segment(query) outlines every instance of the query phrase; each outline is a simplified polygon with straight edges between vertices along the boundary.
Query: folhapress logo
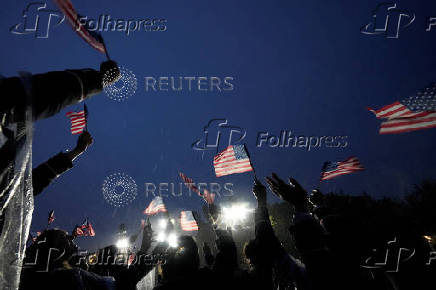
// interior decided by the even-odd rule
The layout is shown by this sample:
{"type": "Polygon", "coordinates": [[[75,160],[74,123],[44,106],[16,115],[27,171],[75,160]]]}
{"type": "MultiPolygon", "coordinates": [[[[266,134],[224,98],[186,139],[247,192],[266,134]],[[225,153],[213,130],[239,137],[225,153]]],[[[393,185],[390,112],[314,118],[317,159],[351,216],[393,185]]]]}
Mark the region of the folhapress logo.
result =
{"type": "Polygon", "coordinates": [[[246,131],[240,127],[234,126],[229,125],[228,120],[224,119],[212,119],[203,130],[203,138],[196,141],[192,144],[192,149],[202,151],[210,150],[214,150],[218,151],[232,145],[238,144],[244,139],[246,135],[246,131]]]}
{"type": "Polygon", "coordinates": [[[415,18],[415,14],[411,13],[407,11],[398,9],[396,3],[381,3],[377,7],[373,12],[372,18],[373,17],[372,21],[361,28],[361,32],[364,34],[373,35],[383,35],[387,38],[399,38],[400,30],[409,26],[414,22],[415,18]]]}
{"type": "MultiPolygon", "coordinates": [[[[102,14],[97,18],[91,18],[87,16],[78,16],[77,20],[79,25],[76,29],[78,32],[84,25],[91,32],[122,32],[129,36],[134,32],[156,32],[160,31],[162,32],[167,30],[167,20],[164,18],[155,18],[157,17],[140,19],[113,19],[111,15],[106,14],[102,14]]],[[[34,34],[36,38],[48,38],[51,27],[57,26],[63,23],[65,19],[65,17],[61,11],[47,8],[47,3],[39,2],[32,2],[24,9],[22,22],[14,25],[10,28],[10,32],[14,34],[23,35],[34,34]]]]}
{"type": "Polygon", "coordinates": [[[60,12],[56,10],[52,10],[47,8],[47,4],[45,3],[34,2],[29,4],[23,12],[23,22],[15,25],[10,28],[11,33],[20,35],[27,34],[34,34],[36,38],[48,38],[49,32],[51,26],[57,26],[64,22],[65,16],[60,12]]]}

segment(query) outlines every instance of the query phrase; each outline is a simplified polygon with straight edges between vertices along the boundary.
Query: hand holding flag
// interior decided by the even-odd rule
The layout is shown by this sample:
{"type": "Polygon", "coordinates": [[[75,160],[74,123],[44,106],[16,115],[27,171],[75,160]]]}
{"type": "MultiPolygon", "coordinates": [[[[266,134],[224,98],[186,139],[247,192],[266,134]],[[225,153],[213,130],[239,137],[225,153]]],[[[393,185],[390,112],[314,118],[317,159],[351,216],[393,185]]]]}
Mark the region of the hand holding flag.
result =
{"type": "Polygon", "coordinates": [[[82,152],[86,151],[89,146],[93,143],[93,139],[91,135],[88,131],[84,131],[79,137],[77,141],[76,150],[77,150],[82,153],[82,152]]]}

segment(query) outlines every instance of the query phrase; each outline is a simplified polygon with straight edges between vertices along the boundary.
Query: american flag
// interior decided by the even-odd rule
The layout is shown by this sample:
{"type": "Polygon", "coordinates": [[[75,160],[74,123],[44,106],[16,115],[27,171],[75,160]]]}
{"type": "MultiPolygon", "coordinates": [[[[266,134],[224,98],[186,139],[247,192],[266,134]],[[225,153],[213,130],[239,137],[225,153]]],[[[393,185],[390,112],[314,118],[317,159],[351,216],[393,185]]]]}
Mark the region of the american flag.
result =
{"type": "Polygon", "coordinates": [[[129,256],[128,261],[128,266],[130,266],[132,264],[136,257],[136,254],[135,253],[131,253],[129,256]]]}
{"type": "Polygon", "coordinates": [[[54,2],[63,13],[79,36],[83,39],[94,48],[104,54],[108,54],[107,53],[103,40],[103,39],[99,33],[92,31],[88,28],[88,22],[86,22],[84,26],[80,21],[80,18],[73,6],[70,0],[53,0],[54,2]]]}
{"type": "Polygon", "coordinates": [[[416,95],[408,97],[402,101],[397,101],[378,110],[368,109],[375,114],[378,119],[385,119],[381,125],[379,133],[382,134],[395,134],[436,127],[436,82],[422,90],[418,91],[416,95]]]}
{"type": "Polygon", "coordinates": [[[215,199],[215,193],[211,193],[206,189],[204,189],[203,196],[202,196],[204,200],[205,200],[207,204],[213,204],[215,199]]]}
{"type": "Polygon", "coordinates": [[[184,173],[180,172],[179,175],[187,187],[191,189],[191,190],[199,195],[201,195],[201,193],[197,186],[194,184],[193,179],[187,177],[184,173]]]}
{"type": "Polygon", "coordinates": [[[210,193],[207,189],[204,189],[202,193],[197,186],[195,184],[192,179],[187,177],[184,173],[180,172],[179,175],[186,186],[203,198],[208,204],[212,204],[213,203],[215,199],[215,195],[214,193],[210,193]]]}
{"type": "Polygon", "coordinates": [[[365,169],[364,168],[357,157],[350,157],[343,161],[331,163],[332,162],[325,162],[322,170],[321,177],[321,181],[331,179],[341,175],[349,174],[357,171],[361,171],[365,169]]]}
{"type": "Polygon", "coordinates": [[[88,218],[86,218],[82,223],[82,225],[80,226],[76,225],[75,229],[73,231],[72,235],[75,236],[95,236],[95,232],[93,228],[91,223],[90,223],[88,218]]]}
{"type": "Polygon", "coordinates": [[[81,227],[76,225],[76,226],[73,231],[72,234],[74,237],[79,236],[86,236],[86,234],[81,227]]]}
{"type": "Polygon", "coordinates": [[[52,210],[49,212],[48,219],[48,223],[49,225],[54,222],[55,218],[54,214],[54,210],[52,210]]]}
{"type": "MultiPolygon", "coordinates": [[[[86,219],[86,223],[84,229],[88,230],[87,231],[87,235],[91,236],[95,236],[95,232],[93,228],[91,223],[90,223],[88,219],[86,219]]],[[[83,226],[82,224],[82,228],[83,230],[83,226]]]]}
{"type": "Polygon", "coordinates": [[[75,112],[70,112],[66,113],[66,116],[70,118],[71,122],[71,134],[81,134],[84,130],[84,128],[86,128],[87,119],[85,110],[81,110],[83,111],[75,112]]]}
{"type": "Polygon", "coordinates": [[[251,171],[253,171],[250,160],[246,151],[244,145],[231,145],[214,157],[214,165],[216,176],[219,177],[236,173],[241,173],[251,171]]]}
{"type": "Polygon", "coordinates": [[[196,221],[192,212],[193,211],[181,211],[180,218],[181,227],[183,231],[197,231],[198,229],[198,225],[196,221]]]}
{"type": "Polygon", "coordinates": [[[148,215],[152,215],[156,214],[160,212],[166,212],[167,210],[164,203],[163,204],[163,200],[161,196],[156,196],[151,202],[148,207],[144,210],[144,214],[148,215]]]}

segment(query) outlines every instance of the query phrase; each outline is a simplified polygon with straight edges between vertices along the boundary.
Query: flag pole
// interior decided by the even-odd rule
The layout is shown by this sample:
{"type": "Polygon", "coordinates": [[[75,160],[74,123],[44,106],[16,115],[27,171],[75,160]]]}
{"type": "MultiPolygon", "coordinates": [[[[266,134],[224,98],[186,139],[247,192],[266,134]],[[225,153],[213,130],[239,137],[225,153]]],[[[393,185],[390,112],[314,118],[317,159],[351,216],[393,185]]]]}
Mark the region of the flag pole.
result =
{"type": "Polygon", "coordinates": [[[105,54],[108,60],[110,61],[111,59],[108,53],[108,52],[105,41],[104,40],[102,36],[101,39],[100,39],[103,45],[105,52],[105,54]]]}
{"type": "Polygon", "coordinates": [[[84,103],[85,120],[85,131],[88,131],[88,109],[86,103],[84,103]]]}
{"type": "Polygon", "coordinates": [[[253,170],[254,177],[255,181],[259,181],[258,180],[255,169],[254,165],[253,165],[251,157],[249,152],[248,149],[247,145],[244,142],[244,145],[243,145],[249,159],[250,164],[253,170]]]}
{"type": "Polygon", "coordinates": [[[322,176],[326,169],[329,163],[328,161],[325,161],[323,164],[321,171],[321,175],[319,179],[318,188],[320,188],[322,180],[322,176]]]}

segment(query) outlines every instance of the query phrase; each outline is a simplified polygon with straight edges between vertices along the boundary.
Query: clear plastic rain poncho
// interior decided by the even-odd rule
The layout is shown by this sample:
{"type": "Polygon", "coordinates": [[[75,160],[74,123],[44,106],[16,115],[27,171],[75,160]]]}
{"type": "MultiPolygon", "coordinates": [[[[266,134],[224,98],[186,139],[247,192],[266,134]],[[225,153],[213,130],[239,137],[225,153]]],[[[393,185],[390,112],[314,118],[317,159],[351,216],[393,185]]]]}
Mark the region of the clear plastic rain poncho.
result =
{"type": "MultiPolygon", "coordinates": [[[[25,86],[27,95],[27,104],[22,121],[15,123],[9,121],[13,119],[14,112],[9,112],[0,117],[0,121],[2,126],[0,130],[0,156],[1,160],[0,179],[0,289],[18,289],[21,269],[30,227],[33,209],[32,172],[32,122],[31,89],[31,74],[20,73],[21,79],[25,86]]],[[[13,96],[1,96],[4,97],[15,97],[13,96]]]]}

